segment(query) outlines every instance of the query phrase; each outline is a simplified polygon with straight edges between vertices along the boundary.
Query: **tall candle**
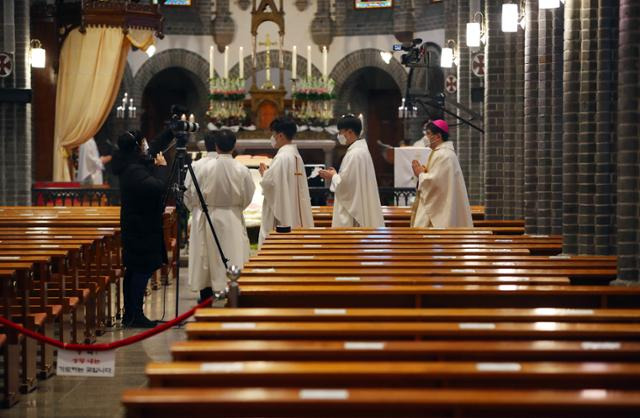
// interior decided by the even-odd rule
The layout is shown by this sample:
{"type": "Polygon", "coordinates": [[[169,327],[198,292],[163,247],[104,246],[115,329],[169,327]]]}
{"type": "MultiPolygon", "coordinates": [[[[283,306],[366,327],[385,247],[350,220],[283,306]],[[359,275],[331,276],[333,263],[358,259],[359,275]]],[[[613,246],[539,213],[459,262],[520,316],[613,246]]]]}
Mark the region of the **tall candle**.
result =
{"type": "Polygon", "coordinates": [[[239,48],[239,77],[240,79],[244,79],[244,65],[243,48],[241,45],[239,48]]]}
{"type": "Polygon", "coordinates": [[[214,46],[212,45],[210,46],[209,55],[209,78],[212,79],[214,78],[214,46]]]}
{"type": "Polygon", "coordinates": [[[292,49],[292,65],[291,70],[292,74],[291,78],[293,79],[297,79],[297,47],[294,45],[292,49]]]}
{"type": "Polygon", "coordinates": [[[328,57],[327,52],[327,47],[325,46],[323,46],[322,54],[323,62],[323,78],[326,78],[327,76],[327,67],[328,63],[327,61],[328,57]]]}
{"type": "Polygon", "coordinates": [[[311,78],[312,71],[311,68],[311,47],[309,44],[307,47],[307,78],[311,78]]]}
{"type": "Polygon", "coordinates": [[[229,47],[227,46],[225,47],[224,58],[224,70],[223,75],[224,73],[224,78],[227,79],[228,77],[228,53],[229,47]]]}

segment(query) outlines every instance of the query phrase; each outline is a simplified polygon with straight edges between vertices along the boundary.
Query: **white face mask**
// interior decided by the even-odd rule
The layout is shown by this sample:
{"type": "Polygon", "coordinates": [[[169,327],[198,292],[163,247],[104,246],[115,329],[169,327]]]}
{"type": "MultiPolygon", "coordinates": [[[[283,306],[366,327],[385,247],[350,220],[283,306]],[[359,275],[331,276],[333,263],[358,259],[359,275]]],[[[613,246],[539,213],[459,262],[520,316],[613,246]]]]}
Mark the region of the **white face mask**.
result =
{"type": "Polygon", "coordinates": [[[141,144],[141,148],[143,153],[146,154],[148,153],[149,147],[147,142],[146,139],[143,139],[141,144]]]}
{"type": "Polygon", "coordinates": [[[425,146],[428,147],[430,146],[430,142],[428,138],[425,133],[425,135],[422,138],[422,140],[425,146]]]}
{"type": "Polygon", "coordinates": [[[276,139],[274,135],[273,134],[270,138],[270,141],[271,147],[275,149],[277,144],[276,139]]]}
{"type": "Polygon", "coordinates": [[[337,139],[340,144],[341,145],[345,145],[347,144],[347,140],[345,136],[342,134],[338,134],[337,137],[337,139]]]}

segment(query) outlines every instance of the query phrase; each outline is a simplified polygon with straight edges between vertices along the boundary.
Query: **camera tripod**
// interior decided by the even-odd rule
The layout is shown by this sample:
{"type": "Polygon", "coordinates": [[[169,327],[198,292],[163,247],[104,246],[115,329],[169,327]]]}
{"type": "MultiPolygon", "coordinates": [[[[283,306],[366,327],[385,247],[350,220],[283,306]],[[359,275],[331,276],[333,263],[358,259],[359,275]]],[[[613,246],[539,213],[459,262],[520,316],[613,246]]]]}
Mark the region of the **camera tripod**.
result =
{"type": "MultiPolygon", "coordinates": [[[[228,260],[225,255],[222,248],[211,219],[206,202],[192,166],[192,161],[186,150],[186,145],[188,137],[187,132],[179,132],[175,134],[175,143],[176,155],[172,163],[166,190],[163,199],[163,203],[162,208],[166,207],[167,200],[169,195],[173,194],[175,201],[178,219],[177,224],[177,230],[176,245],[178,253],[178,259],[180,254],[181,220],[188,211],[184,203],[184,193],[187,189],[184,185],[187,173],[190,175],[192,182],[195,187],[202,212],[206,219],[218,250],[219,255],[226,271],[228,267],[228,260]]],[[[179,299],[179,289],[180,265],[176,269],[176,275],[175,316],[178,317],[179,299]]]]}

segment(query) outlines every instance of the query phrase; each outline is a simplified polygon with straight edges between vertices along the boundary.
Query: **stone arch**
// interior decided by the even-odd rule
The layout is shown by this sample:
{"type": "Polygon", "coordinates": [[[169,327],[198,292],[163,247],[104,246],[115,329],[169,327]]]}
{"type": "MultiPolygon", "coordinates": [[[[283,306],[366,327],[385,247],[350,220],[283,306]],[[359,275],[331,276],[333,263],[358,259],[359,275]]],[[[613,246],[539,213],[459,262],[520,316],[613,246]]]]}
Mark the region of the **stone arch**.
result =
{"type": "Polygon", "coordinates": [[[135,103],[142,104],[142,96],[147,85],[155,75],[164,70],[175,67],[185,70],[193,74],[199,82],[198,88],[202,90],[203,94],[199,98],[199,106],[198,113],[202,113],[199,119],[202,120],[204,113],[208,107],[209,73],[209,65],[208,61],[198,54],[184,49],[178,49],[176,48],[163,51],[148,59],[139,69],[134,78],[132,96],[135,103]]]}
{"type": "Polygon", "coordinates": [[[345,83],[353,73],[365,67],[375,67],[389,74],[396,84],[401,93],[406,90],[407,73],[402,65],[394,58],[387,65],[382,59],[380,55],[381,50],[372,48],[368,48],[352,52],[340,60],[334,67],[329,76],[335,80],[335,93],[339,96],[345,87],[345,83]]]}
{"type": "MultiPolygon", "coordinates": [[[[297,53],[297,79],[306,78],[307,59],[297,53]]],[[[244,57],[244,75],[245,79],[250,79],[253,73],[251,59],[251,54],[244,57]]],[[[266,51],[261,51],[256,56],[256,67],[261,70],[265,68],[266,62],[266,51]]],[[[292,55],[291,51],[284,50],[283,53],[284,69],[291,69],[292,55]]],[[[271,69],[278,69],[278,56],[277,51],[271,51],[271,69]]],[[[239,76],[239,65],[237,62],[229,71],[229,78],[235,78],[239,76]]],[[[321,77],[321,70],[312,63],[312,77],[321,77]]]]}

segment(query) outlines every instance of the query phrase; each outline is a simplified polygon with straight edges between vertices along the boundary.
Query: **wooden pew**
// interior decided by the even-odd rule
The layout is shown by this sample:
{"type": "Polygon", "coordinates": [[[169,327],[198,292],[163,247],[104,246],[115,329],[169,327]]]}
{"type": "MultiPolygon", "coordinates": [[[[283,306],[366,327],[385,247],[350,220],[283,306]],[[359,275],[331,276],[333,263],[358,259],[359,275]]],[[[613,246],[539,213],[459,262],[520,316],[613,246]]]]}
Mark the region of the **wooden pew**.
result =
{"type": "Polygon", "coordinates": [[[459,340],[431,339],[424,341],[406,341],[384,340],[369,341],[355,340],[330,341],[322,340],[268,340],[246,339],[244,340],[198,340],[180,341],[172,344],[171,349],[172,358],[176,361],[197,361],[201,362],[214,361],[425,361],[448,360],[483,361],[593,361],[636,362],[640,361],[640,342],[620,341],[523,340],[459,340]]]}
{"type": "MultiPolygon", "coordinates": [[[[21,361],[22,344],[24,343],[24,338],[19,334],[11,329],[6,329],[0,325],[0,338],[2,342],[0,345],[2,352],[2,396],[1,403],[3,407],[7,408],[18,402],[20,386],[20,372],[26,367],[21,361]]],[[[0,298],[3,307],[2,311],[2,315],[10,320],[20,321],[14,315],[10,307],[15,303],[18,293],[26,293],[26,289],[24,289],[24,282],[20,282],[20,278],[16,270],[0,268],[0,298]],[[17,289],[18,285],[23,286],[23,290],[17,289]]]]}
{"type": "Polygon", "coordinates": [[[587,388],[610,389],[640,389],[640,364],[607,362],[592,363],[570,362],[500,362],[496,363],[463,361],[402,361],[384,362],[348,361],[262,362],[245,361],[241,362],[155,362],[147,365],[146,372],[150,388],[159,387],[296,387],[331,388],[340,387],[392,387],[396,388],[449,387],[483,388],[488,387],[504,389],[517,388],[531,388],[582,389],[587,388]]]}
{"type": "Polygon", "coordinates": [[[185,329],[189,339],[256,339],[285,340],[289,339],[348,340],[372,339],[377,340],[411,340],[450,339],[465,340],[472,339],[495,340],[539,340],[552,339],[557,340],[632,341],[640,341],[640,324],[634,323],[552,322],[450,322],[340,322],[336,321],[320,322],[277,322],[188,322],[185,329]]]}
{"type": "Polygon", "coordinates": [[[347,388],[340,386],[332,391],[323,391],[301,388],[280,388],[276,389],[250,388],[226,388],[132,389],[125,391],[122,399],[129,418],[153,416],[159,418],[181,416],[188,412],[190,417],[385,417],[450,417],[467,418],[494,417],[530,418],[534,416],[549,418],[606,417],[625,418],[636,417],[640,402],[640,391],[578,390],[537,390],[477,388],[471,389],[447,388],[401,389],[388,388],[382,389],[347,388]]]}
{"type": "Polygon", "coordinates": [[[371,307],[375,308],[390,307],[416,307],[547,307],[570,308],[605,308],[609,307],[630,308],[640,307],[640,288],[625,288],[610,286],[541,286],[507,285],[360,285],[352,278],[353,284],[348,285],[245,285],[241,287],[240,307],[309,307],[328,308],[371,307]]]}

